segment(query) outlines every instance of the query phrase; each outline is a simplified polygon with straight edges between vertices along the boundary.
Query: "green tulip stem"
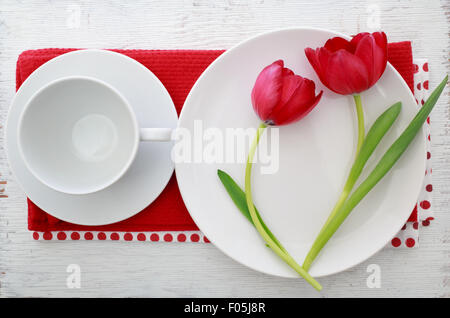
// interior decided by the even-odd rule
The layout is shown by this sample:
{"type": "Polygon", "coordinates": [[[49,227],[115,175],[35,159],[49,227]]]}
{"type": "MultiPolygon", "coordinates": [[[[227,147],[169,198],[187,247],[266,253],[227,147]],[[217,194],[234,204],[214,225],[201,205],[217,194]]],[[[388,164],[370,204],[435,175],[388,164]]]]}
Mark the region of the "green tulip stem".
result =
{"type": "Polygon", "coordinates": [[[286,252],[282,250],[264,229],[255,209],[252,197],[251,188],[251,177],[252,163],[256,149],[262,134],[267,126],[263,122],[259,127],[255,138],[252,143],[248,156],[245,173],[245,192],[246,200],[252,221],[255,227],[264,240],[271,249],[292,268],[318,291],[322,290],[322,286],[306,271],[286,252]]]}
{"type": "MultiPolygon", "coordinates": [[[[337,212],[343,205],[350,194],[355,183],[357,176],[350,174],[349,175],[340,196],[337,201],[320,232],[319,237],[327,227],[329,223],[334,217],[337,212]]],[[[358,93],[353,96],[355,103],[357,115],[358,131],[358,138],[355,158],[358,157],[361,147],[364,142],[365,137],[364,114],[362,106],[361,97],[358,93]]],[[[303,263],[303,267],[308,271],[313,260],[307,257],[303,263]]]]}
{"type": "Polygon", "coordinates": [[[364,119],[364,115],[362,105],[361,98],[362,97],[358,94],[353,95],[353,96],[355,103],[357,113],[358,129],[358,141],[357,145],[356,156],[357,156],[362,145],[364,141],[365,135],[364,119]]]}

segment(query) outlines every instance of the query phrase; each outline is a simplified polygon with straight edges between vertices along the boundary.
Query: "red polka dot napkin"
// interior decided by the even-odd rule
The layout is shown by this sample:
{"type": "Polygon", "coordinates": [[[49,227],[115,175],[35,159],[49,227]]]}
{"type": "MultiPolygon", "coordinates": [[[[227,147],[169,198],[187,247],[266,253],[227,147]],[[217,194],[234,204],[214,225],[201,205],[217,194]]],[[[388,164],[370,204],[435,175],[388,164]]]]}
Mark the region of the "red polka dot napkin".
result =
{"type": "MultiPolygon", "coordinates": [[[[431,207],[431,194],[433,189],[431,177],[432,173],[430,124],[430,117],[425,125],[426,137],[426,144],[427,158],[425,174],[421,192],[417,201],[417,203],[408,221],[391,241],[391,246],[395,248],[404,247],[408,248],[417,247],[419,242],[419,227],[425,227],[430,225],[430,221],[434,219],[431,207]]],[[[429,82],[428,63],[426,59],[415,59],[413,65],[414,91],[414,95],[418,104],[422,106],[429,95],[429,82]]]]}
{"type": "MultiPolygon", "coordinates": [[[[33,238],[37,240],[123,240],[127,241],[208,242],[207,238],[199,231],[184,205],[174,175],[166,188],[154,202],[138,214],[126,220],[114,224],[102,226],[82,226],[62,221],[51,216],[28,200],[28,229],[33,232],[33,238]]],[[[186,97],[196,80],[209,64],[225,51],[222,50],[113,50],[135,59],[153,72],[162,82],[170,94],[179,113],[186,97]]],[[[425,98],[428,87],[427,74],[427,65],[423,61],[413,64],[410,42],[389,43],[388,52],[388,58],[391,64],[397,69],[411,89],[420,103],[425,98]]],[[[430,202],[429,193],[432,189],[430,177],[432,168],[427,166],[427,174],[423,192],[418,200],[418,204],[405,226],[405,230],[400,232],[398,236],[392,240],[392,246],[416,246],[418,240],[417,229],[420,221],[423,226],[432,219],[430,212],[430,202]],[[413,239],[415,243],[413,244],[407,239],[413,239]]],[[[66,53],[74,49],[42,49],[25,51],[19,57],[17,62],[16,79],[17,89],[30,74],[42,64],[61,54],[66,53]]]]}

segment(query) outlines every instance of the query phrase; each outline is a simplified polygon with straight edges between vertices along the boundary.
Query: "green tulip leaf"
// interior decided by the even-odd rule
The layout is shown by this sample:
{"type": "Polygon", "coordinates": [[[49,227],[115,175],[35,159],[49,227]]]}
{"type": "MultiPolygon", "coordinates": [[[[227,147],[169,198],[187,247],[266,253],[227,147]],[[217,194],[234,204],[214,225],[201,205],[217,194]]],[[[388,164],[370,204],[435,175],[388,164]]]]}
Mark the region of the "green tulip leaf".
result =
{"type": "Polygon", "coordinates": [[[424,123],[432,110],[445,87],[448,77],[447,75],[444,79],[432,93],[428,99],[407,127],[386,152],[369,175],[359,186],[342,206],[336,212],[334,216],[328,223],[318,236],[305,261],[308,268],[314,259],[350,213],[367,194],[387,173],[391,169],[408,147],[414,138],[421,129],[424,123]]]}
{"type": "MultiPolygon", "coordinates": [[[[253,224],[247,204],[245,194],[243,190],[239,186],[233,179],[232,177],[225,172],[219,169],[217,172],[219,178],[224,186],[230,197],[236,206],[247,219],[253,224]]],[[[255,206],[255,210],[258,218],[264,229],[281,250],[285,251],[284,247],[281,244],[272,233],[265,224],[260,215],[258,211],[255,206]]]]}
{"type": "MultiPolygon", "coordinates": [[[[329,223],[339,209],[344,203],[348,197],[360,175],[366,163],[381,140],[393,124],[401,111],[401,103],[397,102],[390,107],[379,116],[370,129],[361,146],[358,152],[354,163],[352,167],[340,197],[334,207],[325,223],[322,227],[318,236],[320,236],[327,227],[329,223]]],[[[308,270],[314,259],[310,254],[316,243],[314,243],[310,251],[307,255],[303,264],[303,267],[308,270]]]]}
{"type": "Polygon", "coordinates": [[[350,188],[353,188],[365,165],[379,143],[384,136],[391,127],[397,118],[401,110],[402,105],[401,102],[397,102],[390,107],[378,117],[368,132],[366,136],[359,152],[352,167],[349,175],[349,179],[351,184],[350,188]]]}

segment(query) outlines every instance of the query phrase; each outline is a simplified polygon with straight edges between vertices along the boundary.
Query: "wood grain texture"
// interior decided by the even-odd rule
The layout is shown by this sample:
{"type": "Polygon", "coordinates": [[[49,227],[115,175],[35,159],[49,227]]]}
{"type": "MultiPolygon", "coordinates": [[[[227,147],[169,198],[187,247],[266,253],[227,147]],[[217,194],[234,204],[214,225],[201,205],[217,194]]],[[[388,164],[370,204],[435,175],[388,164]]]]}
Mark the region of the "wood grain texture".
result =
{"type": "Polygon", "coordinates": [[[249,37],[265,31],[292,26],[312,26],[332,29],[350,34],[381,27],[389,36],[390,41],[413,40],[414,56],[429,58],[431,74],[430,86],[434,87],[450,71],[449,54],[449,36],[450,8],[448,1],[396,1],[389,0],[367,1],[282,1],[240,1],[234,0],[222,1],[191,0],[179,1],[20,1],[2,0],[0,4],[0,192],[0,297],[35,296],[100,296],[181,297],[185,296],[228,297],[247,297],[410,296],[450,297],[450,121],[449,94],[447,90],[432,114],[432,143],[434,192],[433,203],[436,218],[431,227],[423,229],[420,235],[420,248],[409,250],[384,249],[369,260],[343,273],[320,279],[325,291],[319,294],[301,280],[280,279],[255,272],[233,261],[210,244],[181,244],[106,242],[34,242],[26,228],[26,207],[25,196],[12,176],[5,157],[3,134],[8,109],[15,92],[15,63],[19,53],[29,48],[63,47],[167,49],[182,48],[205,49],[228,48],[249,37]],[[71,263],[80,264],[82,274],[81,289],[67,289],[66,284],[66,268],[71,263]],[[366,286],[368,264],[378,264],[381,268],[381,289],[371,289],[366,286]]]}

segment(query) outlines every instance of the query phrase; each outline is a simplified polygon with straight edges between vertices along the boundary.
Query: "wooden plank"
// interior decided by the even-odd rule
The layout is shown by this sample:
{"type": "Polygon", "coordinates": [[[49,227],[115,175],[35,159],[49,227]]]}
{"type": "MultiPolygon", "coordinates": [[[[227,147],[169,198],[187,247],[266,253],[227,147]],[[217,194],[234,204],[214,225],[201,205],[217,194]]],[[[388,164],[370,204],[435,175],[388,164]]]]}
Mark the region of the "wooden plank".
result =
{"type": "MultiPolygon", "coordinates": [[[[325,291],[320,295],[300,280],[281,279],[254,272],[228,258],[212,245],[200,244],[165,244],[110,242],[34,242],[27,230],[25,196],[12,176],[8,166],[4,149],[3,128],[0,128],[0,176],[1,188],[5,188],[0,197],[0,297],[31,296],[161,296],[175,297],[192,296],[316,297],[321,296],[416,296],[449,297],[450,267],[450,212],[450,121],[448,93],[440,101],[432,115],[432,143],[435,223],[421,232],[419,249],[397,251],[385,249],[364,263],[346,272],[320,279],[325,291]],[[81,289],[69,289],[66,285],[68,264],[79,264],[81,268],[81,289]],[[381,269],[381,289],[371,289],[366,286],[368,264],[378,264],[381,269]]],[[[3,0],[0,6],[0,126],[4,127],[9,106],[14,95],[15,79],[15,64],[18,54],[25,49],[52,47],[129,48],[184,48],[205,49],[228,48],[249,37],[265,31],[292,26],[312,26],[333,29],[350,34],[375,28],[382,28],[392,41],[412,39],[415,57],[428,57],[431,71],[430,87],[434,87],[449,71],[449,26],[450,10],[448,2],[413,0],[384,0],[365,2],[345,0],[339,1],[212,1],[202,0],[168,1],[85,1],[78,4],[45,0],[21,2],[10,0],[3,0]]]]}

